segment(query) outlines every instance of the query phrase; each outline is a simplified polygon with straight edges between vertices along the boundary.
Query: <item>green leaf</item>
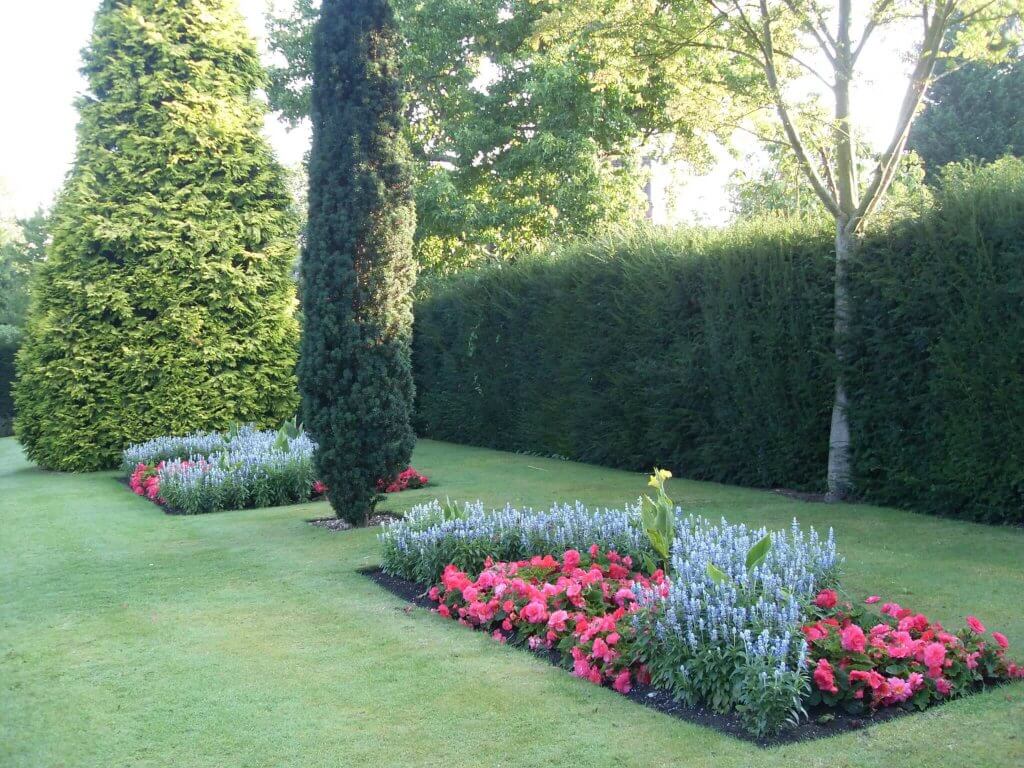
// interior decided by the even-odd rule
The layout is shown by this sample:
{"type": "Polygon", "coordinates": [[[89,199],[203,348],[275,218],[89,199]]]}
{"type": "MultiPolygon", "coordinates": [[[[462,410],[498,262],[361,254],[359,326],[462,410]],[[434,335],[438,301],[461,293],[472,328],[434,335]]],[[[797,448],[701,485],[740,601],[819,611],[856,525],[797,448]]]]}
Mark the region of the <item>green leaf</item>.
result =
{"type": "Polygon", "coordinates": [[[710,578],[717,583],[725,583],[730,580],[727,574],[712,563],[707,563],[707,572],[710,578]]]}
{"type": "Polygon", "coordinates": [[[746,556],[746,567],[748,571],[753,569],[763,561],[771,547],[771,541],[770,534],[767,534],[751,547],[746,556]]]}

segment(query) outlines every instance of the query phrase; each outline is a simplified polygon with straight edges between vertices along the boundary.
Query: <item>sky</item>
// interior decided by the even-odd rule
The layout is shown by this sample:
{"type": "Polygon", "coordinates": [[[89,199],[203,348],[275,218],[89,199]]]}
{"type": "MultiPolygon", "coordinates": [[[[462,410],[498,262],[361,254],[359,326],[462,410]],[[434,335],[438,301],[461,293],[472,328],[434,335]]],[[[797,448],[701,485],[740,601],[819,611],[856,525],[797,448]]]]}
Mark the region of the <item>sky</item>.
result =
{"type": "MultiPolygon", "coordinates": [[[[0,212],[26,217],[40,206],[49,206],[74,158],[76,113],[72,103],[85,86],[78,72],[81,50],[87,42],[98,0],[0,0],[0,104],[5,105],[0,125],[0,212]]],[[[881,36],[872,42],[873,56],[866,60],[862,87],[854,95],[854,103],[870,141],[879,147],[888,141],[894,115],[906,83],[902,74],[908,69],[894,51],[893,42],[901,42],[897,32],[887,37],[881,36]]],[[[656,189],[675,183],[678,208],[672,219],[720,223],[727,215],[728,203],[725,186],[739,162],[722,153],[716,170],[706,177],[688,177],[660,172],[655,180],[656,189]]],[[[309,143],[308,127],[291,131],[269,114],[264,129],[282,163],[291,166],[298,165],[309,143]]],[[[265,35],[263,17],[268,0],[238,0],[253,35],[260,41],[265,35]]]]}

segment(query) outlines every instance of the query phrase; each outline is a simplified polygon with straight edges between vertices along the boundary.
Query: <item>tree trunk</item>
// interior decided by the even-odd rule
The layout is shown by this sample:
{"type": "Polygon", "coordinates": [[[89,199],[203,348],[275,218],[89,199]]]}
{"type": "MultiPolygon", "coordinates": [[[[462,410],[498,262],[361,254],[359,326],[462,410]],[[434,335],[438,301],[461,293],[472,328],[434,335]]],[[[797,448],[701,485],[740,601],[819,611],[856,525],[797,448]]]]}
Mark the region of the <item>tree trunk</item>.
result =
{"type": "Polygon", "coordinates": [[[848,497],[852,490],[852,472],[850,448],[850,433],[847,409],[848,401],[843,369],[844,359],[843,345],[849,329],[849,300],[847,280],[847,266],[856,244],[856,236],[846,222],[841,218],[837,220],[835,244],[834,333],[834,347],[837,365],[835,390],[830,432],[827,482],[828,486],[827,501],[839,501],[848,497]]]}

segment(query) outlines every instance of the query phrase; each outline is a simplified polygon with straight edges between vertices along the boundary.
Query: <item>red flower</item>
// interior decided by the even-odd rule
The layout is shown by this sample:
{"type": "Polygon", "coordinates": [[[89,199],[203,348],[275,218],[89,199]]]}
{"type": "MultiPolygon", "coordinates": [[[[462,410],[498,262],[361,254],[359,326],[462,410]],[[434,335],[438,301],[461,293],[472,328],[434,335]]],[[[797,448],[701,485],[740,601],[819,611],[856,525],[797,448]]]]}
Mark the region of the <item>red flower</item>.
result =
{"type": "Polygon", "coordinates": [[[833,590],[827,589],[819,592],[815,598],[814,603],[820,608],[827,610],[834,608],[837,605],[838,599],[837,593],[833,590]]]}
{"type": "Polygon", "coordinates": [[[833,668],[825,658],[821,658],[818,662],[813,674],[813,678],[815,683],[820,690],[830,693],[839,693],[835,681],[833,668]]]}

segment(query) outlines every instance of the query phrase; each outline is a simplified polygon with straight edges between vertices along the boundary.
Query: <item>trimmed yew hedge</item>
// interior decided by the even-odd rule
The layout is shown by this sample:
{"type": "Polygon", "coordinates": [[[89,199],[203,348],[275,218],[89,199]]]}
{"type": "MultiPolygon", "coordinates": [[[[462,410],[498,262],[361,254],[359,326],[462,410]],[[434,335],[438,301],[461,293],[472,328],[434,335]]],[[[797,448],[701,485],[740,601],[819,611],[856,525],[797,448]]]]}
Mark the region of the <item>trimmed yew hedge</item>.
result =
{"type": "MultiPolygon", "coordinates": [[[[769,220],[714,233],[648,231],[580,244],[553,254],[429,284],[418,302],[414,355],[418,394],[417,427],[423,436],[503,449],[556,455],[635,470],[664,465],[690,477],[764,487],[823,489],[835,362],[831,353],[832,243],[827,229],[813,225],[769,220]]],[[[927,511],[995,521],[1024,522],[1024,162],[1007,159],[987,168],[950,173],[932,211],[869,237],[852,274],[858,309],[849,366],[858,489],[864,497],[927,511]]]]}

